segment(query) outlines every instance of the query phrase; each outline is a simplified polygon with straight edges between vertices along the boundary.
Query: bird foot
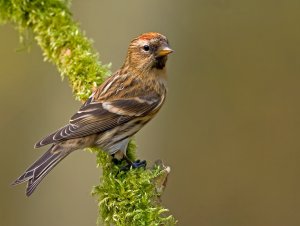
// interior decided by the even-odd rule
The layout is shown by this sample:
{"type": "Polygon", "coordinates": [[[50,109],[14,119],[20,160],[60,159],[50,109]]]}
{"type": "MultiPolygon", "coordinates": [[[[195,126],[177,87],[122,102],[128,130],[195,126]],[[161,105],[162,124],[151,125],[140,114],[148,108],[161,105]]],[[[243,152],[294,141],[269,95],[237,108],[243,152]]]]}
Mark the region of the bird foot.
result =
{"type": "Polygon", "coordinates": [[[136,160],[138,161],[128,163],[126,166],[121,167],[121,169],[119,170],[123,171],[127,171],[131,168],[135,169],[138,168],[146,168],[147,163],[146,162],[145,160],[141,161],[142,160],[136,160]]]}
{"type": "Polygon", "coordinates": [[[141,160],[143,161],[140,160],[136,160],[138,161],[132,162],[131,166],[133,167],[131,168],[141,168],[141,167],[145,168],[147,164],[146,160],[141,160]]]}

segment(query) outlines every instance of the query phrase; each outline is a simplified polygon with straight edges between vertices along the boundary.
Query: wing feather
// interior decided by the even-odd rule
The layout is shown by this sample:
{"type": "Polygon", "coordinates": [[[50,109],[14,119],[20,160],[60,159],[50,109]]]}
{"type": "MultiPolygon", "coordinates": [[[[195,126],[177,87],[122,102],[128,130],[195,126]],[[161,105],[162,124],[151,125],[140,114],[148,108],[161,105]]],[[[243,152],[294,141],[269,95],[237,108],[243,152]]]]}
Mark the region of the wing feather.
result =
{"type": "Polygon", "coordinates": [[[102,102],[95,102],[91,96],[84,105],[80,108],[78,112],[71,117],[69,124],[53,133],[36,143],[35,147],[37,148],[48,144],[70,139],[82,137],[112,129],[129,121],[147,114],[152,111],[154,111],[162,104],[162,98],[158,94],[153,92],[143,96],[102,102]]]}

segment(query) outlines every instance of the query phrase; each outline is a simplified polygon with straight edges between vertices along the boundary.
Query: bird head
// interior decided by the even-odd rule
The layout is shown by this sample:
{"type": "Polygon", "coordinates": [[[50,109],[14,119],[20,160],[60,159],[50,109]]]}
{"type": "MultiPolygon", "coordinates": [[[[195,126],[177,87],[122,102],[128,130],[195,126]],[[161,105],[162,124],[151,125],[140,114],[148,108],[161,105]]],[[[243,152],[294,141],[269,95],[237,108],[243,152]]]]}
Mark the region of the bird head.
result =
{"type": "Polygon", "coordinates": [[[132,40],[129,46],[128,51],[127,57],[125,63],[128,67],[134,70],[137,70],[143,73],[151,72],[151,70],[156,69],[160,70],[164,69],[167,59],[168,54],[172,53],[173,51],[169,46],[168,41],[166,37],[158,33],[154,32],[148,32],[150,33],[145,33],[132,40]]]}

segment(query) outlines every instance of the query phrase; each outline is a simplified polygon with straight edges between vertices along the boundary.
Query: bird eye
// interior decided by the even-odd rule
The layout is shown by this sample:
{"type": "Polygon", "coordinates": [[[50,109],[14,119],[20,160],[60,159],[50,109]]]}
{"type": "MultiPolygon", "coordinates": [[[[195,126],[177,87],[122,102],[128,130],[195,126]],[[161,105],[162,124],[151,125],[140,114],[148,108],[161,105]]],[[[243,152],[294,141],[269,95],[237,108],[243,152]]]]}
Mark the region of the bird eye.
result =
{"type": "Polygon", "coordinates": [[[149,45],[144,45],[143,47],[144,51],[149,51],[150,49],[149,45]]]}

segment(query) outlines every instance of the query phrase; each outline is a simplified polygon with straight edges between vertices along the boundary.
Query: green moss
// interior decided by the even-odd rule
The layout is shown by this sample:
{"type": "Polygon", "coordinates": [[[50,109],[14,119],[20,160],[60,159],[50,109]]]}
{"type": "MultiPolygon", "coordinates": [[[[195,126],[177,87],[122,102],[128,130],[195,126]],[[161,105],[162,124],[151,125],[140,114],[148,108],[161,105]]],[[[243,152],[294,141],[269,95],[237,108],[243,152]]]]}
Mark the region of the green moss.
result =
{"type": "Polygon", "coordinates": [[[127,171],[120,171],[120,167],[112,163],[110,156],[103,152],[97,152],[97,162],[102,166],[103,172],[100,185],[94,187],[92,194],[98,198],[99,212],[100,217],[99,221],[103,222],[107,225],[113,224],[119,226],[130,225],[134,226],[151,225],[173,225],[176,223],[174,218],[165,214],[168,210],[161,206],[159,199],[159,195],[156,191],[153,181],[160,176],[162,172],[158,165],[151,169],[146,170],[142,168],[134,169],[127,171]]]}
{"type": "Polygon", "coordinates": [[[68,7],[70,1],[54,0],[49,0],[45,1],[39,0],[0,0],[0,20],[2,23],[9,22],[13,22],[22,35],[28,29],[32,30],[35,39],[43,51],[44,59],[55,64],[62,76],[68,77],[74,94],[77,100],[86,100],[91,94],[93,89],[103,82],[105,78],[109,75],[109,69],[110,65],[102,65],[96,52],[92,48],[91,40],[89,40],[79,28],[78,24],[73,21],[71,13],[68,7]]]}
{"type": "MultiPolygon", "coordinates": [[[[64,0],[0,0],[0,23],[13,23],[20,32],[21,40],[25,38],[28,31],[32,32],[34,38],[43,51],[44,59],[56,65],[63,78],[67,77],[75,97],[78,100],[84,101],[89,97],[95,87],[102,83],[109,74],[110,65],[102,65],[100,61],[97,53],[93,50],[91,42],[79,28],[78,24],[73,21],[71,12],[69,11],[70,1],[64,0]]],[[[101,179],[100,185],[94,187],[93,193],[99,201],[99,215],[107,225],[172,225],[176,223],[173,217],[165,215],[167,209],[163,208],[158,201],[160,196],[156,191],[153,181],[155,178],[159,177],[162,171],[158,166],[153,169],[132,169],[127,172],[120,172],[118,166],[112,164],[110,156],[103,152],[97,149],[90,149],[97,154],[97,166],[101,166],[103,170],[103,175],[101,179]]],[[[135,152],[136,148],[135,143],[131,141],[128,147],[128,157],[134,161],[136,158],[135,152]]]]}

